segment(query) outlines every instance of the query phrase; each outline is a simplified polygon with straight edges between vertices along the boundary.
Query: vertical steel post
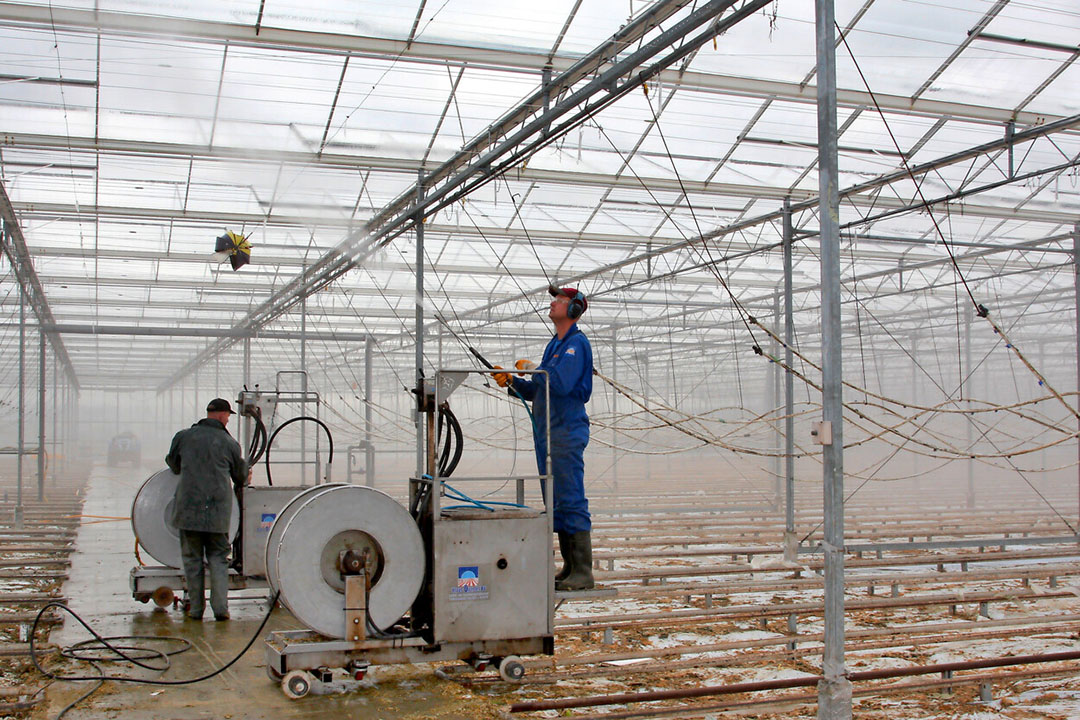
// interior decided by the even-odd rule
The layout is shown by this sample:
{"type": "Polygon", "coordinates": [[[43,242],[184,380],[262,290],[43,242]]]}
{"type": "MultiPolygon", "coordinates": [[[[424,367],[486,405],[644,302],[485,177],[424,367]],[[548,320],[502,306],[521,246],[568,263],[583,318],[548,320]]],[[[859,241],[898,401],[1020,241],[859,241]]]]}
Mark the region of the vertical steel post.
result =
{"type": "MultiPolygon", "coordinates": [[[[420,477],[426,472],[424,415],[421,411],[424,397],[423,334],[424,310],[424,233],[423,216],[418,213],[414,220],[416,239],[415,266],[416,281],[415,290],[415,385],[417,393],[416,415],[415,419],[417,443],[416,452],[416,478],[420,477]]],[[[418,172],[417,195],[416,201],[418,206],[423,198],[423,169],[418,172]]]]}
{"type": "MultiPolygon", "coordinates": [[[[641,369],[644,380],[644,385],[646,392],[643,403],[648,411],[651,404],[649,399],[652,395],[653,389],[651,385],[650,370],[651,366],[647,360],[641,364],[641,369]]],[[[651,472],[651,468],[652,454],[645,454],[645,478],[647,482],[651,482],[652,477],[651,472]]]]}
{"type": "Polygon", "coordinates": [[[15,514],[15,526],[20,530],[23,526],[23,515],[22,492],[24,440],[25,396],[25,326],[26,322],[25,303],[25,293],[20,283],[19,297],[20,301],[20,308],[18,378],[18,417],[17,440],[17,492],[15,514]]]}
{"type": "Polygon", "coordinates": [[[794,398],[793,375],[790,370],[793,365],[793,349],[794,337],[793,314],[792,261],[793,226],[789,198],[784,199],[783,230],[784,286],[784,332],[785,354],[785,384],[784,388],[785,402],[785,513],[784,556],[786,561],[793,562],[797,561],[797,539],[795,533],[794,443],[794,398]]]}
{"type": "MultiPolygon", "coordinates": [[[[773,418],[773,454],[770,464],[774,479],[774,510],[779,511],[782,506],[784,495],[784,481],[781,471],[780,447],[782,439],[782,432],[777,415],[781,406],[781,365],[775,361],[766,366],[770,372],[770,404],[769,411],[773,418]]],[[[780,350],[779,343],[775,338],[779,336],[781,325],[780,293],[776,292],[773,297],[774,337],[771,342],[771,358],[777,358],[780,350]]]]}
{"type": "Polygon", "coordinates": [[[73,417],[72,422],[72,439],[77,450],[81,442],[81,395],[78,390],[73,388],[74,396],[72,406],[73,417]]]}
{"type": "MultiPolygon", "coordinates": [[[[301,391],[302,395],[301,410],[302,414],[308,415],[307,395],[308,387],[306,361],[306,305],[307,297],[306,292],[301,299],[300,367],[301,373],[301,391]]],[[[300,469],[301,473],[300,486],[306,486],[307,468],[306,428],[301,424],[299,428],[300,432],[300,469]]],[[[316,467],[315,484],[318,484],[318,471],[316,467]]],[[[306,274],[306,263],[304,269],[306,274]]]]}
{"type": "Polygon", "coordinates": [[[38,438],[37,471],[38,487],[37,498],[39,502],[44,501],[45,469],[46,465],[45,460],[46,456],[45,447],[45,419],[46,415],[45,408],[45,369],[46,347],[46,336],[44,330],[39,330],[39,372],[38,395],[38,438]]]}
{"type": "MultiPolygon", "coordinates": [[[[961,394],[968,409],[972,409],[970,385],[965,382],[965,372],[969,380],[972,369],[971,332],[973,310],[965,306],[964,315],[964,367],[961,371],[961,394]]],[[[966,463],[967,469],[967,508],[972,510],[975,506],[974,461],[969,458],[966,463]]],[[[972,419],[970,415],[965,415],[966,447],[970,453],[973,442],[972,419]]]]}
{"type": "MultiPolygon", "coordinates": [[[[1080,221],[1074,225],[1073,232],[1074,289],[1075,315],[1076,332],[1075,341],[1077,376],[1077,388],[1080,389],[1080,221]]],[[[1078,491],[1080,491],[1080,463],[1078,463],[1078,491]]],[[[1080,438],[1078,438],[1078,460],[1080,460],[1080,438]]],[[[1078,519],[1080,519],[1080,500],[1078,500],[1078,519]]]]}
{"type": "Polygon", "coordinates": [[[58,364],[57,359],[54,354],[52,366],[52,424],[51,443],[53,448],[51,465],[52,473],[52,479],[55,486],[57,478],[59,453],[58,439],[58,413],[59,391],[58,364]]]}
{"type": "Polygon", "coordinates": [[[364,414],[364,425],[366,446],[365,451],[365,484],[369,487],[374,487],[374,451],[372,443],[373,412],[372,407],[373,400],[372,389],[373,368],[372,370],[373,349],[374,341],[370,334],[365,341],[364,399],[365,403],[364,414]]]}
{"type": "MultiPolygon", "coordinates": [[[[252,386],[252,340],[250,336],[244,339],[242,378],[241,379],[241,389],[246,390],[252,386]]],[[[241,436],[240,447],[245,453],[252,444],[252,437],[254,420],[246,415],[240,418],[240,430],[241,436]]]]}
{"type": "MultiPolygon", "coordinates": [[[[910,391],[912,405],[918,405],[920,396],[919,389],[918,364],[919,350],[918,350],[920,339],[917,328],[912,333],[910,341],[912,362],[911,363],[910,391]]],[[[911,473],[913,477],[915,496],[919,497],[921,486],[921,481],[919,476],[920,468],[919,454],[911,451],[911,473]]]]}
{"type": "MultiPolygon", "coordinates": [[[[612,395],[612,407],[611,409],[613,418],[612,429],[612,464],[613,492],[618,495],[619,487],[618,464],[618,453],[617,442],[618,438],[616,426],[618,417],[617,413],[617,409],[619,402],[619,393],[613,390],[612,395]]],[[[611,371],[613,381],[618,382],[617,364],[618,360],[617,345],[618,333],[617,329],[613,328],[612,333],[611,356],[611,371]]]]}
{"type": "MultiPolygon", "coordinates": [[[[251,337],[245,337],[242,351],[243,355],[242,360],[242,388],[246,390],[251,386],[251,337]]],[[[252,426],[253,422],[252,418],[246,415],[241,417],[241,446],[245,453],[251,442],[252,426]]]]}
{"type": "Polygon", "coordinates": [[[817,105],[819,160],[819,215],[820,223],[823,396],[823,420],[831,425],[830,442],[823,446],[824,482],[824,557],[825,561],[823,679],[818,686],[818,720],[846,720],[852,717],[852,692],[844,660],[844,536],[842,398],[842,344],[841,331],[838,166],[837,153],[836,74],[833,0],[816,0],[817,105]]]}

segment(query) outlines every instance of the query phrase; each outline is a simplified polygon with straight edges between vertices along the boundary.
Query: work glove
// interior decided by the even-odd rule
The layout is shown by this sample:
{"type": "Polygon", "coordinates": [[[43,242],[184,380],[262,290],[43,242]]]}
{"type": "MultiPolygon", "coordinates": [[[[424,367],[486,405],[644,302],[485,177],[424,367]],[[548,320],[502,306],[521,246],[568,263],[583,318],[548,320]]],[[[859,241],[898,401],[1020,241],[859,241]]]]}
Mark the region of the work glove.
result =
{"type": "MultiPolygon", "coordinates": [[[[494,373],[493,378],[499,386],[505,388],[511,383],[511,374],[502,372],[504,373],[494,373]]],[[[492,369],[502,370],[502,367],[496,365],[492,369]]]]}
{"type": "MultiPolygon", "coordinates": [[[[515,364],[515,368],[520,371],[533,370],[536,368],[536,363],[527,359],[518,359],[515,364]]],[[[525,372],[518,372],[519,377],[525,377],[525,372]]]]}

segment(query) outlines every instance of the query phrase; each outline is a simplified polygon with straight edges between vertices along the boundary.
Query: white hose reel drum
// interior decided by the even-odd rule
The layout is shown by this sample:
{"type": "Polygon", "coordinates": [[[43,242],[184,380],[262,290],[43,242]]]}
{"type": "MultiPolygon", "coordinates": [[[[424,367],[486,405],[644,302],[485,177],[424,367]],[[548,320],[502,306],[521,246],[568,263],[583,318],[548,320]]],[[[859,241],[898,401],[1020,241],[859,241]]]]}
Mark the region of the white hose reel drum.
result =
{"type": "Polygon", "coordinates": [[[273,589],[281,593],[280,600],[306,626],[323,635],[334,638],[345,638],[345,587],[338,564],[342,553],[368,551],[375,560],[368,609],[371,622],[378,630],[386,630],[405,614],[420,591],[424,576],[425,554],[421,534],[409,512],[386,493],[367,487],[347,484],[318,486],[291,501],[274,522],[267,546],[267,577],[273,589]]]}
{"type": "Polygon", "coordinates": [[[320,493],[330,488],[340,486],[346,483],[332,483],[312,486],[303,490],[286,503],[277,515],[268,533],[264,550],[264,565],[269,586],[273,589],[277,590],[276,563],[276,556],[282,533],[296,509],[309,499],[315,494],[320,493]]]}
{"type": "MultiPolygon", "coordinates": [[[[173,513],[174,499],[180,476],[165,468],[150,476],[138,491],[132,504],[131,517],[133,531],[139,543],[148,554],[164,566],[182,569],[182,556],[178,531],[171,522],[173,513]]],[[[234,494],[230,493],[232,503],[229,525],[230,542],[236,537],[240,522],[239,505],[234,494]]]]}

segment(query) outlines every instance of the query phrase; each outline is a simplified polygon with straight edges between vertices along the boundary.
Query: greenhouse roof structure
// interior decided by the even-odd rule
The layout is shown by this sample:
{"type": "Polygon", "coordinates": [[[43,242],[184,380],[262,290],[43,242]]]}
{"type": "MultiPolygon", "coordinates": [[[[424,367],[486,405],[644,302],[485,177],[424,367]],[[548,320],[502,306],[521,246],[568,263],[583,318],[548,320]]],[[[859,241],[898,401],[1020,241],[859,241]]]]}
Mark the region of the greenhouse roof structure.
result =
{"type": "MultiPolygon", "coordinates": [[[[295,359],[301,337],[318,353],[347,361],[371,337],[410,373],[419,296],[428,330],[453,353],[470,344],[498,354],[548,333],[542,318],[549,284],[579,286],[589,297],[589,332],[599,338],[631,334],[642,354],[660,346],[691,363],[766,344],[782,298],[784,218],[792,226],[794,306],[802,347],[819,345],[818,144],[814,3],[785,0],[555,0],[544,6],[513,0],[383,0],[379,2],[65,0],[0,3],[0,171],[5,260],[0,278],[5,346],[15,347],[23,286],[31,325],[45,330],[61,372],[79,388],[168,387],[253,338],[295,359]],[[215,239],[230,229],[252,244],[251,263],[237,270],[214,256],[215,239]],[[418,253],[423,253],[422,296],[417,291],[418,253]]],[[[837,0],[836,95],[843,299],[869,316],[845,316],[845,338],[886,333],[900,351],[913,335],[951,327],[974,306],[1072,345],[1080,147],[1080,9],[1073,0],[837,0]]],[[[5,384],[14,383],[12,353],[5,353],[5,384]]]]}

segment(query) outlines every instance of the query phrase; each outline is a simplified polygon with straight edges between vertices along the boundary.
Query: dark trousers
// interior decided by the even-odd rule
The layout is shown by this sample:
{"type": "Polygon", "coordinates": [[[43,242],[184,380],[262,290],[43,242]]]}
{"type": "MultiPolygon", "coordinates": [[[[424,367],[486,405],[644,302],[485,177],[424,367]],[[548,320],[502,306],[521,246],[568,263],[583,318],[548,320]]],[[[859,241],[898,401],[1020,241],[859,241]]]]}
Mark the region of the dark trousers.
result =
{"type": "Polygon", "coordinates": [[[204,572],[204,557],[209,568],[210,584],[210,603],[215,616],[228,616],[228,570],[227,557],[231,548],[227,533],[218,533],[194,531],[179,529],[183,566],[190,603],[189,614],[197,617],[203,614],[205,607],[204,572]]]}
{"type": "MultiPolygon", "coordinates": [[[[553,516],[553,529],[557,532],[577,533],[591,530],[591,517],[584,487],[584,452],[588,442],[587,428],[576,437],[557,436],[553,433],[551,456],[554,485],[552,494],[554,503],[553,516]]],[[[547,449],[543,438],[534,439],[538,470],[541,475],[545,473],[547,449]]],[[[541,480],[541,488],[543,493],[545,483],[541,480]]]]}

